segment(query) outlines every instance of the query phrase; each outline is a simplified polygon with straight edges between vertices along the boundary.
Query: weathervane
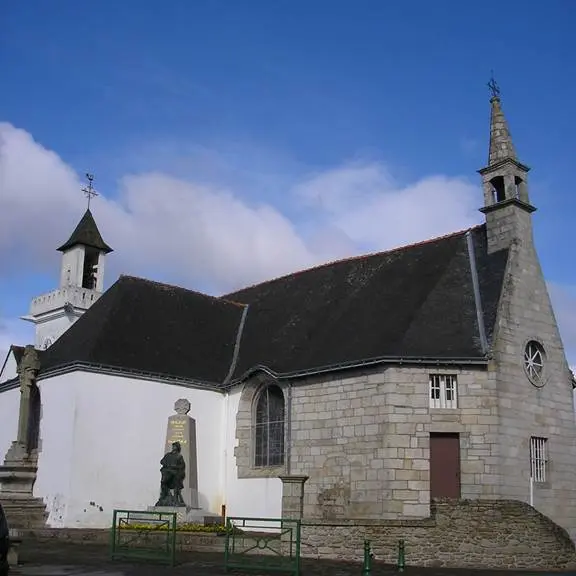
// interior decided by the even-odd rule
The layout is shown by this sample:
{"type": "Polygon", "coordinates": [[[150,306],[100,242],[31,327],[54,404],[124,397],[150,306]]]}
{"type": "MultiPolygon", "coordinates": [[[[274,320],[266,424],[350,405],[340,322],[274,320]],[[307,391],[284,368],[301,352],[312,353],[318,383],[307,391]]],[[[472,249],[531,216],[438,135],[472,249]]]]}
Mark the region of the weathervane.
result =
{"type": "Polygon", "coordinates": [[[87,199],[88,203],[88,211],[90,208],[90,203],[92,198],[99,194],[94,190],[92,183],[94,179],[94,175],[90,174],[91,173],[86,173],[86,177],[88,181],[88,186],[83,188],[82,187],[82,191],[85,195],[87,199]]]}
{"type": "Polygon", "coordinates": [[[487,85],[491,93],[492,98],[499,98],[500,94],[500,89],[494,78],[494,74],[492,70],[491,72],[491,76],[490,80],[487,85]]]}

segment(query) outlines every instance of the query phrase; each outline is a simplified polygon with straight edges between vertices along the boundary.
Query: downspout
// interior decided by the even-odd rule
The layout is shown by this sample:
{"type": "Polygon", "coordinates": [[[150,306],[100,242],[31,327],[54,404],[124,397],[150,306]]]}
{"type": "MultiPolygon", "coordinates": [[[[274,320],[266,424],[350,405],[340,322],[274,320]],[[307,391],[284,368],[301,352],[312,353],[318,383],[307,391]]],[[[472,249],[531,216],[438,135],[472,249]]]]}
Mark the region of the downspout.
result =
{"type": "Polygon", "coordinates": [[[226,510],[227,498],[227,492],[228,482],[227,471],[228,449],[228,439],[229,427],[228,423],[229,413],[229,392],[227,389],[224,394],[224,417],[223,458],[223,462],[222,469],[223,473],[221,489],[222,498],[221,500],[221,504],[226,510]]]}
{"type": "Polygon", "coordinates": [[[286,474],[289,476],[291,473],[291,443],[292,431],[291,427],[292,419],[292,386],[291,382],[287,382],[287,407],[286,430],[285,438],[286,444],[286,474]]]}
{"type": "Polygon", "coordinates": [[[223,472],[222,497],[222,502],[225,510],[227,500],[227,489],[228,485],[227,468],[228,451],[229,415],[229,396],[230,392],[229,383],[235,371],[239,355],[241,340],[248,312],[249,305],[245,305],[243,309],[238,329],[232,358],[229,370],[223,382],[224,394],[224,444],[222,468],[223,472]]]}
{"type": "Polygon", "coordinates": [[[482,353],[486,355],[488,351],[488,343],[486,333],[479,282],[473,239],[470,230],[466,234],[466,238],[471,276],[472,280],[476,312],[477,318],[477,322],[482,353]]]}

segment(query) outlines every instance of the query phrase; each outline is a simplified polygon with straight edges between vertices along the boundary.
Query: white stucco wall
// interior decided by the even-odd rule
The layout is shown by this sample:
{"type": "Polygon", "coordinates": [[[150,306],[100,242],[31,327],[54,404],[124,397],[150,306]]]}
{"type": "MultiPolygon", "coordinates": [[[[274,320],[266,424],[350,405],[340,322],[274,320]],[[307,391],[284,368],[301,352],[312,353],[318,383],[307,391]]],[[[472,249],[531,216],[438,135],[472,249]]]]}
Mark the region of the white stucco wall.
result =
{"type": "Polygon", "coordinates": [[[75,409],[75,395],[76,381],[72,373],[71,377],[66,376],[38,381],[41,398],[41,411],[38,471],[34,491],[35,496],[43,497],[47,506],[49,526],[64,527],[69,511],[69,498],[73,465],[84,466],[83,462],[73,463],[72,458],[72,448],[75,437],[74,424],[77,415],[75,409]]]}
{"type": "Polygon", "coordinates": [[[65,332],[76,322],[79,317],[72,314],[65,314],[62,310],[62,313],[45,321],[39,322],[35,324],[35,339],[34,344],[37,349],[44,350],[50,346],[65,332]]]}
{"type": "Polygon", "coordinates": [[[226,511],[228,516],[268,518],[281,518],[282,481],[278,478],[256,478],[238,479],[236,460],[234,454],[234,449],[237,444],[236,433],[236,420],[241,394],[241,386],[230,392],[225,399],[226,427],[226,441],[224,455],[224,465],[226,500],[226,511]]]}
{"type": "Polygon", "coordinates": [[[65,251],[62,255],[60,281],[60,287],[73,286],[82,286],[84,261],[85,255],[85,247],[81,245],[77,245],[72,248],[65,251]]]}
{"type": "Polygon", "coordinates": [[[113,509],[145,510],[156,503],[159,494],[160,460],[164,454],[167,420],[174,413],[173,405],[178,398],[187,398],[192,406],[190,414],[196,421],[198,464],[199,505],[207,511],[219,512],[224,501],[221,467],[223,449],[221,432],[223,396],[219,393],[148,381],[79,372],[41,381],[42,405],[41,439],[42,445],[35,495],[43,497],[48,505],[50,514],[49,523],[53,526],[78,527],[109,527],[113,509]]]}
{"type": "Polygon", "coordinates": [[[18,386],[16,388],[0,393],[0,464],[1,464],[12,442],[16,440],[17,434],[19,412],[20,390],[18,386]]]}
{"type": "MultiPolygon", "coordinates": [[[[190,416],[196,420],[198,467],[199,504],[206,511],[220,513],[223,504],[229,516],[240,516],[274,518],[280,517],[282,485],[278,478],[238,479],[234,451],[236,443],[236,417],[240,396],[240,389],[227,394],[155,382],[79,372],[38,381],[42,402],[38,475],[33,494],[44,499],[49,513],[48,524],[54,527],[110,527],[113,509],[145,510],[157,501],[160,481],[159,462],[165,450],[167,420],[177,399],[186,397],[191,403],[190,416]]],[[[16,437],[20,394],[18,387],[0,394],[0,458],[4,455],[16,437]]]]}

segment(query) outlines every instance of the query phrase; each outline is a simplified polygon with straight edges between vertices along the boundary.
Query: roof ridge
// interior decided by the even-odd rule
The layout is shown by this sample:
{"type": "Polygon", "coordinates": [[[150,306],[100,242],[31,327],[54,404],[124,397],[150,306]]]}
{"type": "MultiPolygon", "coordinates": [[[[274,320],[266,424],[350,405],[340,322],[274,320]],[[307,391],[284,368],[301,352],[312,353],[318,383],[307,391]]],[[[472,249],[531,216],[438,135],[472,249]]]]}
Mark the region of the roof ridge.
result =
{"type": "Polygon", "coordinates": [[[400,246],[386,250],[372,252],[329,261],[267,280],[257,283],[252,284],[238,290],[226,294],[221,297],[223,299],[228,295],[233,295],[257,287],[292,277],[296,277],[302,274],[312,271],[355,260],[367,259],[376,256],[381,256],[396,252],[400,252],[420,246],[443,240],[452,237],[456,237],[481,228],[485,224],[479,224],[474,226],[463,229],[440,236],[400,246]]]}
{"type": "Polygon", "coordinates": [[[202,292],[181,286],[158,281],[128,274],[121,274],[118,279],[118,282],[122,280],[131,280],[152,285],[159,287],[179,290],[200,296],[209,299],[221,302],[229,303],[240,307],[245,308],[247,304],[237,302],[221,297],[215,296],[202,292]]]}

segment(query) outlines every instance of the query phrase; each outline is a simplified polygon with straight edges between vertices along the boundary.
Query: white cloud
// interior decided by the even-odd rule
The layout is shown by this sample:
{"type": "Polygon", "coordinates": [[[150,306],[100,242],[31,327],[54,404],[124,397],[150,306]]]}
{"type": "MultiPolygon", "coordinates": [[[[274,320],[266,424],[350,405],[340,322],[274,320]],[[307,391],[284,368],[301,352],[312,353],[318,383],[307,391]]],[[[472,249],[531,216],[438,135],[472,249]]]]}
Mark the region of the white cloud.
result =
{"type": "MultiPolygon", "coordinates": [[[[366,249],[383,249],[462,228],[478,221],[476,206],[479,196],[476,188],[461,180],[435,176],[404,188],[396,184],[382,163],[373,162],[368,164],[355,163],[303,178],[295,185],[288,184],[283,197],[303,218],[295,223],[266,200],[259,204],[248,201],[229,185],[199,183],[158,172],[125,176],[119,183],[115,198],[100,196],[93,202],[93,211],[106,241],[116,250],[110,258],[108,270],[154,276],[201,289],[207,287],[213,291],[224,291],[366,249]]],[[[13,269],[25,262],[28,268],[54,269],[57,264],[56,246],[65,240],[82,213],[84,203],[79,191],[82,185],[77,175],[57,155],[41,146],[27,133],[8,124],[0,124],[0,259],[13,269]]]]}
{"type": "Polygon", "coordinates": [[[400,188],[381,164],[366,164],[354,164],[318,175],[297,186],[295,191],[298,196],[327,215],[332,225],[341,231],[357,245],[374,249],[385,249],[430,238],[477,224],[481,221],[478,209],[480,194],[477,187],[462,179],[433,176],[400,188]]]}
{"type": "MultiPolygon", "coordinates": [[[[256,202],[253,195],[234,185],[230,167],[225,178],[199,181],[159,170],[123,176],[114,195],[105,192],[93,202],[93,211],[105,240],[115,249],[107,264],[108,285],[120,273],[135,274],[184,285],[194,289],[220,293],[321,262],[361,252],[386,249],[462,229],[482,221],[477,209],[481,198],[480,188],[464,179],[434,176],[406,185],[398,183],[384,164],[375,161],[349,163],[324,172],[277,178],[275,194],[256,202]]],[[[57,273],[58,257],[55,248],[66,240],[86,206],[79,191],[83,184],[72,168],[22,130],[0,122],[0,276],[24,270],[57,273]]],[[[556,294],[555,300],[568,349],[576,352],[576,319],[556,294]]],[[[29,340],[29,327],[20,321],[9,321],[0,326],[0,351],[13,341],[29,340]]],[[[234,167],[241,164],[235,154],[234,167]]],[[[226,165],[226,154],[219,163],[226,165]]]]}
{"type": "Polygon", "coordinates": [[[29,324],[17,318],[6,318],[0,317],[0,370],[1,370],[9,349],[12,344],[21,344],[21,345],[33,342],[33,338],[32,325],[29,324]]]}

